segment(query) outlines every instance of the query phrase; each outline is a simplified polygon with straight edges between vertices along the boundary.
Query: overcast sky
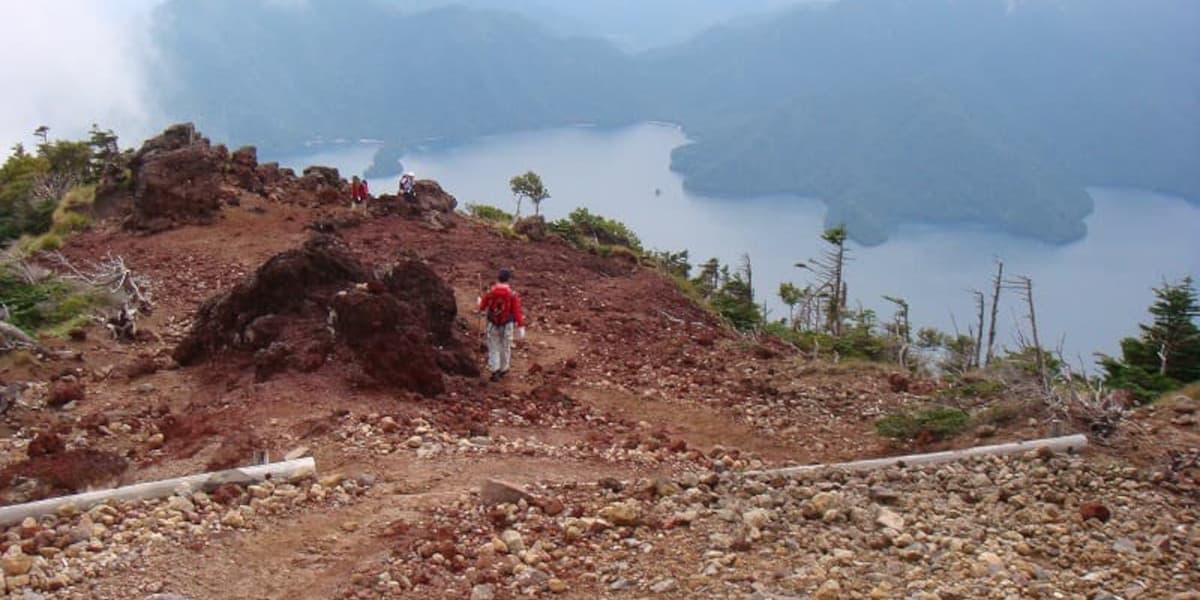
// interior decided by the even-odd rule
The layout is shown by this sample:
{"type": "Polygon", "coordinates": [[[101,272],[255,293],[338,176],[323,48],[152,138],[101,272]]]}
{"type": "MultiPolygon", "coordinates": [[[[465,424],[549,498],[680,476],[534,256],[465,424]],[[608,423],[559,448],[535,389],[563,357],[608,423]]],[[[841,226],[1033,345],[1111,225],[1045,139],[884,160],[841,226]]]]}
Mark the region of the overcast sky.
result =
{"type": "Polygon", "coordinates": [[[85,134],[93,122],[115,130],[125,144],[138,143],[155,126],[154,107],[146,105],[145,76],[153,57],[146,42],[146,16],[157,0],[0,0],[0,81],[4,81],[5,93],[0,96],[0,150],[5,152],[17,141],[32,144],[32,131],[41,124],[50,127],[52,137],[73,138],[85,134]]]}

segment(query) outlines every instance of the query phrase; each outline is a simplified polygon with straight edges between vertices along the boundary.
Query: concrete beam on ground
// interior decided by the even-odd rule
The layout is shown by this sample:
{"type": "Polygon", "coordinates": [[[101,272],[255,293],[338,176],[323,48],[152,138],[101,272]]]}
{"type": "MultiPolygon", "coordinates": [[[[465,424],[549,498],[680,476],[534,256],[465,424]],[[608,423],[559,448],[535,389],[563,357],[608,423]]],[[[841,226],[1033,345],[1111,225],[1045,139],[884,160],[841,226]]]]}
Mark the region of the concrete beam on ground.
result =
{"type": "Polygon", "coordinates": [[[977,456],[1002,456],[1038,450],[1044,448],[1056,453],[1069,452],[1078,452],[1086,448],[1088,443],[1086,435],[1076,434],[1067,436],[1024,441],[923,454],[918,454],[847,462],[789,467],[746,472],[747,475],[792,476],[826,470],[839,469],[857,471],[870,470],[902,465],[907,466],[926,465],[953,462],[977,456]]]}
{"type": "Polygon", "coordinates": [[[267,480],[284,481],[316,474],[315,461],[311,456],[294,460],[193,475],[170,479],[136,484],[113,489],[92,491],[74,495],[47,499],[29,503],[0,507],[0,525],[5,526],[19,523],[28,517],[37,517],[58,512],[62,508],[72,505],[78,510],[85,511],[96,505],[111,501],[133,501],[162,498],[177,494],[189,494],[196,491],[207,491],[225,483],[250,484],[267,480]]]}

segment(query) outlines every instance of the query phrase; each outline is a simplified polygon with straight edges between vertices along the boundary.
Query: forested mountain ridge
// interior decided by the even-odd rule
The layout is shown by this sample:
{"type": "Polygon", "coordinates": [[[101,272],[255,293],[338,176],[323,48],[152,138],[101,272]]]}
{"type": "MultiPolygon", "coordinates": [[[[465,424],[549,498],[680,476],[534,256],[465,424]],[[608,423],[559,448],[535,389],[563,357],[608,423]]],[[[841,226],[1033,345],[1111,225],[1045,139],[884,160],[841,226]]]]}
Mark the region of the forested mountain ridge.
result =
{"type": "Polygon", "coordinates": [[[164,105],[181,117],[186,116],[233,140],[285,150],[317,137],[384,138],[397,143],[434,139],[468,139],[475,136],[586,121],[608,124],[618,112],[625,116],[636,103],[632,89],[614,89],[609,84],[630,70],[630,58],[605,42],[580,38],[560,39],[525,19],[508,13],[448,7],[411,15],[371,0],[292,4],[225,0],[198,2],[177,0],[161,6],[155,17],[156,37],[162,53],[164,105]]]}
{"type": "Polygon", "coordinates": [[[672,164],[692,191],[717,196],[791,194],[821,198],[829,207],[829,224],[844,222],[858,241],[877,244],[902,223],[970,222],[1056,243],[1077,239],[1087,232],[1082,219],[1092,210],[1086,185],[1130,186],[1200,199],[1200,35],[1200,5],[1186,0],[977,0],[851,0],[801,7],[755,22],[711,30],[683,44],[631,56],[602,41],[560,37],[521,16],[459,7],[406,14],[390,4],[363,0],[335,4],[312,1],[301,4],[171,1],[160,9],[157,20],[172,110],[224,136],[285,149],[317,136],[385,138],[392,156],[417,143],[465,141],[483,135],[585,122],[613,126],[654,118],[681,123],[695,143],[675,151],[672,164]],[[222,32],[203,24],[234,20],[222,32]]]}

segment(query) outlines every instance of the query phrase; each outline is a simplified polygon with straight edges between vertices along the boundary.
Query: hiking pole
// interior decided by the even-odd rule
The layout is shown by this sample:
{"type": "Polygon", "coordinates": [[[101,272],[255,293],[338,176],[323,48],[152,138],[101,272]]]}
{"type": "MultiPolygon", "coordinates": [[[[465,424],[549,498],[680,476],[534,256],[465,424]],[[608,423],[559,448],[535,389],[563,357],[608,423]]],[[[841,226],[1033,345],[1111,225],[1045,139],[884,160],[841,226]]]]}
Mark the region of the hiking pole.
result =
{"type": "Polygon", "coordinates": [[[482,342],[485,346],[487,341],[486,315],[486,311],[480,311],[479,306],[485,294],[482,282],[482,277],[477,271],[477,289],[481,300],[476,302],[476,311],[479,315],[482,342]]]}

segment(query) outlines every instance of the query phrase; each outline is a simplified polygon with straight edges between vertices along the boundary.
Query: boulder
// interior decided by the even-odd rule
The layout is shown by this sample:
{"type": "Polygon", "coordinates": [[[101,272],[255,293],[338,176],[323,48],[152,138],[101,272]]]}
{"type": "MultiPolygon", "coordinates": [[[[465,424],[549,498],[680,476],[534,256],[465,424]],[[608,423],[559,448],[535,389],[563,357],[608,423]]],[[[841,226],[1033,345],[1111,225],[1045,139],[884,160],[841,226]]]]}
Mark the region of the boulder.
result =
{"type": "Polygon", "coordinates": [[[517,504],[520,500],[532,501],[533,496],[519,485],[495,479],[487,479],[480,489],[480,501],[486,505],[509,504],[517,504]]]}
{"type": "Polygon", "coordinates": [[[457,206],[456,198],[444,190],[436,180],[419,180],[415,183],[414,192],[416,206],[423,212],[438,212],[446,214],[453,213],[457,206]]]}
{"type": "Polygon", "coordinates": [[[125,224],[130,228],[149,231],[160,231],[184,224],[209,224],[219,213],[223,199],[233,194],[224,185],[224,168],[227,158],[204,137],[199,134],[191,123],[172,125],[159,136],[147,141],[133,157],[130,163],[132,191],[132,212],[125,224]]]}
{"type": "Polygon", "coordinates": [[[323,367],[331,355],[350,355],[363,373],[381,385],[414,391],[431,397],[444,391],[443,372],[477,377],[479,368],[455,335],[456,306],[452,289],[425,263],[409,258],[390,266],[378,281],[373,273],[379,270],[362,265],[339,238],[316,234],[300,248],[275,255],[248,278],[202,304],[189,332],[173,353],[175,360],[185,367],[228,351],[252,354],[256,377],[261,382],[291,368],[306,373],[323,367]]]}
{"type": "Polygon", "coordinates": [[[515,233],[522,235],[533,241],[537,241],[544,240],[548,234],[547,226],[544,217],[539,215],[522,218],[515,223],[513,228],[515,233]]]}

